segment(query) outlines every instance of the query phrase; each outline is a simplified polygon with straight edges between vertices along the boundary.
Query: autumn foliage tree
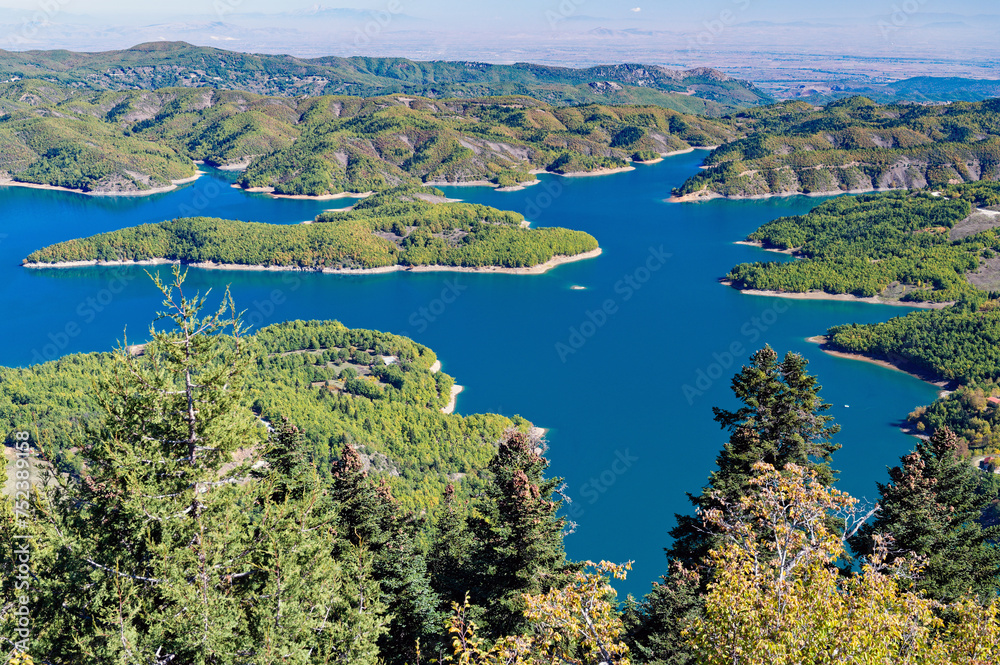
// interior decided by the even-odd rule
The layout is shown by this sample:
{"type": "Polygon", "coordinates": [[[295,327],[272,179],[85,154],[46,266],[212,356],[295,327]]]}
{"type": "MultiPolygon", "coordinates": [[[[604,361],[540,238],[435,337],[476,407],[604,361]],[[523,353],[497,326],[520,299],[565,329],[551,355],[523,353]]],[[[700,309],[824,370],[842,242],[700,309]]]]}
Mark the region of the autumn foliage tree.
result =
{"type": "Polygon", "coordinates": [[[947,607],[958,618],[947,627],[937,614],[941,604],[909,589],[909,580],[921,573],[920,559],[898,559],[889,565],[884,541],[879,542],[858,573],[846,578],[836,565],[845,552],[843,534],[829,527],[832,515],[855,525],[867,515],[858,511],[856,499],[823,485],[814,472],[789,463],[782,472],[767,464],[758,463],[751,484],[758,491],[705,513],[705,520],[722,535],[723,544],[711,552],[710,562],[715,572],[706,597],[703,616],[690,623],[685,634],[695,652],[695,662],[703,665],[864,663],[868,664],[979,663],[996,662],[1000,655],[1000,628],[995,601],[985,610],[967,598],[947,607]]]}
{"type": "Polygon", "coordinates": [[[567,585],[536,595],[524,594],[524,618],[530,629],[524,634],[502,636],[491,644],[478,637],[475,622],[469,618],[469,603],[455,604],[449,627],[454,653],[445,661],[462,665],[550,665],[555,662],[570,665],[629,665],[628,647],[622,640],[624,629],[615,603],[616,593],[609,583],[610,578],[624,580],[631,564],[618,565],[603,561],[598,564],[584,562],[585,569],[575,571],[567,585]]]}

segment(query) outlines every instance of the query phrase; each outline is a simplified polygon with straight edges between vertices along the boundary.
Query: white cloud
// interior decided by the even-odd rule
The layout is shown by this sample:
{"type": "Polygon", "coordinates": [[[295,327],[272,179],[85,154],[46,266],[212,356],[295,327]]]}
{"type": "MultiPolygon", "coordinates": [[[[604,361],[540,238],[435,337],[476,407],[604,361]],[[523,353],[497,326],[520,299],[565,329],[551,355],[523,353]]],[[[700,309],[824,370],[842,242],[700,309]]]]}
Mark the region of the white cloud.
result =
{"type": "Polygon", "coordinates": [[[641,11],[641,8],[639,7],[634,7],[629,11],[637,13],[641,11]]]}

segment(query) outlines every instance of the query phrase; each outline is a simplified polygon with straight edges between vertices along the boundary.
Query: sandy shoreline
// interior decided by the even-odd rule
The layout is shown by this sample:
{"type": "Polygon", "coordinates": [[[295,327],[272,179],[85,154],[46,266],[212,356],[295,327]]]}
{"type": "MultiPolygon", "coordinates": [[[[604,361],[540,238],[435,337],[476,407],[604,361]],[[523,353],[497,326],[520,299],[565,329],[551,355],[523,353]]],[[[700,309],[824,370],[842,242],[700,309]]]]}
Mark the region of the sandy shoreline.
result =
{"type": "Polygon", "coordinates": [[[22,182],[8,178],[0,179],[0,186],[6,186],[74,193],[88,196],[107,197],[123,196],[128,197],[146,196],[175,190],[180,185],[195,181],[204,174],[199,171],[194,175],[185,179],[171,180],[171,185],[144,190],[121,192],[88,191],[52,185],[22,182]]]}
{"type": "Polygon", "coordinates": [[[51,269],[81,267],[96,267],[179,264],[202,269],[280,272],[316,272],[320,273],[357,275],[364,274],[382,274],[401,271],[420,272],[455,272],[517,274],[541,274],[559,265],[597,257],[602,253],[601,247],[591,251],[572,256],[556,256],[545,263],[530,267],[520,268],[507,268],[495,266],[478,267],[445,266],[439,265],[417,266],[397,265],[366,269],[324,268],[320,269],[291,266],[270,266],[231,264],[219,264],[211,262],[185,262],[162,259],[151,259],[139,261],[99,261],[95,260],[54,263],[24,263],[22,267],[32,269],[51,269]]]}
{"type": "Polygon", "coordinates": [[[827,337],[823,335],[806,338],[807,342],[818,344],[823,352],[835,357],[860,361],[864,362],[907,374],[911,376],[943,390],[949,387],[950,381],[938,378],[907,368],[903,365],[894,363],[888,360],[875,358],[862,354],[842,351],[831,348],[827,337]]]}
{"type": "Polygon", "coordinates": [[[456,384],[452,386],[450,400],[449,404],[442,408],[441,412],[445,414],[450,414],[454,413],[457,403],[457,397],[464,389],[464,387],[456,384]]]}
{"type": "Polygon", "coordinates": [[[894,188],[882,189],[871,188],[867,189],[845,190],[836,190],[820,192],[788,192],[746,196],[726,196],[706,189],[680,196],[672,196],[665,201],[676,203],[701,202],[717,199],[740,200],[759,200],[797,196],[814,197],[828,197],[853,194],[883,193],[903,190],[907,188],[894,188]]]}
{"type": "Polygon", "coordinates": [[[84,267],[138,266],[161,265],[175,264],[180,262],[163,259],[146,259],[148,260],[126,261],[104,261],[92,260],[70,261],[55,263],[22,263],[20,267],[32,269],[46,269],[50,268],[54,269],[84,267]]]}
{"type": "MultiPolygon", "coordinates": [[[[811,291],[803,293],[748,289],[736,289],[745,295],[779,297],[789,299],[843,301],[917,308],[934,309],[943,309],[955,303],[949,302],[936,303],[908,302],[893,300],[887,300],[877,296],[871,297],[861,297],[848,294],[831,294],[820,291],[811,291]]],[[[719,284],[735,288],[730,280],[720,279],[719,284]]]]}
{"type": "Polygon", "coordinates": [[[275,194],[274,188],[269,186],[259,187],[243,188],[234,183],[230,187],[249,193],[263,193],[277,199],[306,200],[314,200],[318,201],[329,200],[333,200],[345,198],[357,198],[361,199],[366,198],[374,194],[374,191],[362,192],[343,192],[336,194],[323,195],[319,196],[309,195],[297,195],[275,194]]]}
{"type": "Polygon", "coordinates": [[[552,174],[562,177],[589,177],[609,175],[636,170],[634,166],[624,166],[626,167],[598,169],[594,171],[582,171],[563,173],[554,173],[552,174]]]}
{"type": "Polygon", "coordinates": [[[426,187],[490,187],[499,192],[509,192],[520,191],[528,187],[539,184],[542,181],[536,180],[520,182],[515,185],[502,187],[494,183],[487,180],[481,180],[457,182],[437,181],[433,181],[422,183],[426,187]]]}
{"type": "Polygon", "coordinates": [[[788,249],[784,250],[775,248],[765,248],[761,242],[757,241],[735,241],[733,244],[756,247],[765,251],[795,256],[795,249],[788,249]]]}

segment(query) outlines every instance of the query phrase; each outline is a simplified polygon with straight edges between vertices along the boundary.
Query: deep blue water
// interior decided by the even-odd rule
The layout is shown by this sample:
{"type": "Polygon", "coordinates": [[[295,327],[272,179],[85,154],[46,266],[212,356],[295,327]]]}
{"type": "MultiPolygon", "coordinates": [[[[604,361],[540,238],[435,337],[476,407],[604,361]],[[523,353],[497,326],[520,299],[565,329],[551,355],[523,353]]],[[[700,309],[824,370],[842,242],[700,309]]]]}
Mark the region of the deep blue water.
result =
{"type": "MultiPolygon", "coordinates": [[[[519,192],[500,193],[478,187],[447,187],[449,196],[523,212],[537,225],[582,229],[596,236],[605,252],[599,258],[566,265],[539,276],[433,273],[354,276],[191,270],[189,280],[198,289],[231,287],[237,302],[259,324],[302,318],[338,319],[348,325],[404,334],[432,347],[465,390],[458,399],[458,412],[520,414],[549,430],[551,472],[566,479],[577,529],[565,542],[572,558],[637,562],[623,590],[639,595],[666,569],[663,554],[674,513],[689,510],[685,495],[702,487],[726,436],[712,420],[712,405],[735,407],[728,382],[752,351],[768,343],[780,352],[796,351],[808,357],[842,430],[834,465],[841,470],[840,488],[858,496],[874,497],[875,483],[913,444],[896,426],[909,411],[936,398],[935,388],[903,374],[868,364],[829,357],[804,340],[838,323],[882,321],[909,311],[896,307],[747,296],[716,283],[737,262],[777,256],[732,243],[772,218],[805,212],[818,202],[805,197],[679,205],[664,202],[671,189],[695,171],[705,153],[696,152],[614,176],[569,179],[542,175],[542,183],[519,192]]],[[[27,253],[50,243],[137,224],[195,214],[291,224],[352,201],[290,201],[249,194],[230,188],[226,174],[214,172],[173,192],[142,199],[108,199],[20,188],[0,188],[0,301],[8,321],[0,330],[0,364],[19,366],[73,352],[110,349],[127,329],[130,340],[142,338],[160,301],[141,269],[90,268],[32,271],[17,266],[27,253]]]]}

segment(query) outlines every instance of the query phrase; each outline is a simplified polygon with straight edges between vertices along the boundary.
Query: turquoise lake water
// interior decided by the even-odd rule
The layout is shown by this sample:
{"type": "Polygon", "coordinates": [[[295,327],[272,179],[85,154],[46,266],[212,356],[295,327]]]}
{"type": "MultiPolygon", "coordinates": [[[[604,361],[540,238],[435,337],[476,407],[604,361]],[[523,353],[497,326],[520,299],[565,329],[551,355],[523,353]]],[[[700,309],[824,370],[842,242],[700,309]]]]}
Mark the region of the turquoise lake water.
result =
{"type": "MultiPolygon", "coordinates": [[[[605,251],[599,258],[565,265],[539,276],[432,273],[355,276],[191,270],[189,281],[200,289],[231,287],[238,305],[259,325],[293,319],[338,319],[349,326],[383,330],[412,337],[436,350],[446,371],[467,388],[458,399],[459,413],[496,412],[521,415],[549,430],[551,473],[565,477],[577,530],[565,540],[572,558],[637,562],[622,590],[640,596],[665,569],[664,547],[676,513],[690,510],[684,493],[700,490],[726,437],[712,419],[711,406],[735,407],[728,381],[753,351],[768,342],[777,350],[804,353],[842,430],[834,465],[841,471],[840,489],[872,499],[887,467],[913,447],[897,425],[914,407],[934,400],[936,389],[906,375],[869,364],[830,357],[804,339],[839,323],[882,321],[910,310],[897,307],[748,296],[716,283],[736,263],[778,256],[733,243],[772,218],[807,212],[818,200],[804,197],[678,205],[664,202],[671,189],[696,170],[705,153],[697,152],[617,175],[570,179],[543,175],[541,184],[513,193],[474,187],[447,187],[449,196],[524,212],[537,226],[564,226],[593,233],[605,251]]],[[[142,339],[160,299],[140,269],[85,268],[27,271],[17,265],[30,251],[55,242],[138,224],[197,214],[274,223],[296,223],[352,201],[279,200],[231,189],[232,176],[215,171],[175,191],[146,198],[102,198],[22,188],[0,187],[0,298],[7,320],[0,330],[0,365],[25,365],[73,352],[110,349],[127,329],[130,341],[142,339]]]]}

